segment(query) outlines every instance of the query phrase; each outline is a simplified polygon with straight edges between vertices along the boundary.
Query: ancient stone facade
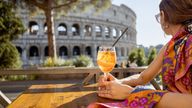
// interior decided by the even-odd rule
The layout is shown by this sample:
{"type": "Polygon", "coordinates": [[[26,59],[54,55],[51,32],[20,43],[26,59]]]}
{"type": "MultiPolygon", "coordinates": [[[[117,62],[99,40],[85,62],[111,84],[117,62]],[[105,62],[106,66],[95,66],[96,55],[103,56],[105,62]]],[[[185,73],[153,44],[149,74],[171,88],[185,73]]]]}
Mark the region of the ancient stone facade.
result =
{"type": "MultiPolygon", "coordinates": [[[[56,38],[57,55],[65,59],[73,58],[73,57],[84,54],[84,55],[88,55],[92,58],[95,63],[96,61],[96,55],[98,47],[103,45],[107,45],[111,46],[113,43],[123,31],[125,28],[129,26],[129,28],[125,35],[124,35],[116,45],[117,59],[119,64],[123,60],[127,60],[129,51],[136,46],[136,34],[137,34],[135,26],[136,26],[136,16],[134,12],[128,7],[124,5],[119,6],[113,5],[109,9],[99,14],[95,15],[93,11],[89,11],[86,13],[69,13],[68,16],[64,16],[56,17],[55,15],[54,22],[54,31],[56,38]]],[[[27,28],[27,30],[20,39],[13,41],[21,55],[24,65],[35,64],[41,64],[45,59],[48,55],[48,45],[47,36],[46,32],[47,28],[45,21],[45,17],[43,13],[33,16],[31,16],[27,10],[21,10],[18,14],[21,18],[25,27],[27,28]]]]}

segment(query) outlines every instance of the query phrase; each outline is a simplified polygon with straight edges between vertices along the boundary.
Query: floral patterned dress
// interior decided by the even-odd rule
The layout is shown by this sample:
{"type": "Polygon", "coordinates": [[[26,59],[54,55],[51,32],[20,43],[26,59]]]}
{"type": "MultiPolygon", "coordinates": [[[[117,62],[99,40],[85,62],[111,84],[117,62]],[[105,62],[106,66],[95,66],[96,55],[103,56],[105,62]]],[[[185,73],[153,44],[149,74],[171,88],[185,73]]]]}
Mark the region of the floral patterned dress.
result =
{"type": "Polygon", "coordinates": [[[163,82],[165,85],[165,90],[153,90],[142,88],[136,87],[136,89],[129,95],[127,99],[121,102],[107,103],[93,103],[88,106],[88,108],[153,108],[161,99],[164,94],[168,92],[187,93],[192,94],[192,43],[192,34],[191,34],[184,29],[182,29],[174,36],[172,38],[169,42],[166,50],[164,56],[163,64],[162,69],[163,82]]]}

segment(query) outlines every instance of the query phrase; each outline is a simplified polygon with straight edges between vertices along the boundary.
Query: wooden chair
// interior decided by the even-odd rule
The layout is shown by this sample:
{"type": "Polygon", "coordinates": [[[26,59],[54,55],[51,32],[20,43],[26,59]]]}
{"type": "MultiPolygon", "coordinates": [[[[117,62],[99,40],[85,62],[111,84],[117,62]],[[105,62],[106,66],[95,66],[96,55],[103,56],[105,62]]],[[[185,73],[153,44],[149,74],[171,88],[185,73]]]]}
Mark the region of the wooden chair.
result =
{"type": "Polygon", "coordinates": [[[153,78],[150,82],[156,90],[162,90],[157,82],[156,82],[153,78]]]}
{"type": "Polygon", "coordinates": [[[0,103],[3,107],[7,107],[11,102],[11,100],[5,95],[0,91],[0,103]]]}

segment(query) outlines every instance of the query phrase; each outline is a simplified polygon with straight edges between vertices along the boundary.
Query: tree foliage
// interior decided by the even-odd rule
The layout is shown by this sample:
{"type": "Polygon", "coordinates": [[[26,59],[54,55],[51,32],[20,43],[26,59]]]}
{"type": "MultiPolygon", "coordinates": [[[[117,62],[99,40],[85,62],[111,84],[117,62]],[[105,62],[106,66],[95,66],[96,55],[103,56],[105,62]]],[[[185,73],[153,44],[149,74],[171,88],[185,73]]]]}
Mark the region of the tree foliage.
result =
{"type": "Polygon", "coordinates": [[[135,60],[136,62],[137,54],[136,50],[135,50],[131,51],[131,53],[129,55],[129,59],[130,63],[133,63],[135,60]]]}
{"type": "Polygon", "coordinates": [[[144,49],[140,48],[138,48],[137,51],[137,57],[136,62],[138,66],[144,66],[145,64],[145,54],[144,49]]]}
{"type": "Polygon", "coordinates": [[[19,35],[23,33],[24,31],[25,30],[23,25],[20,19],[15,16],[15,14],[12,9],[13,9],[13,5],[12,4],[1,0],[0,3],[0,41],[6,40],[10,40],[10,41],[14,39],[16,39],[20,36],[19,35]]]}
{"type": "Polygon", "coordinates": [[[140,66],[144,66],[146,63],[146,59],[144,49],[140,48],[139,48],[132,50],[132,51],[129,55],[129,60],[131,63],[136,62],[137,65],[140,66]]]}
{"type": "Polygon", "coordinates": [[[21,67],[22,64],[20,58],[19,54],[20,55],[17,50],[15,46],[8,41],[3,41],[5,42],[1,42],[0,45],[0,69],[11,68],[17,68],[21,67]]]}
{"type": "Polygon", "coordinates": [[[20,34],[24,32],[24,28],[20,19],[15,16],[15,13],[14,13],[12,4],[11,4],[8,2],[1,0],[0,1],[0,68],[17,68],[21,66],[20,56],[16,48],[12,43],[11,45],[11,40],[18,38],[20,34]]]}
{"type": "Polygon", "coordinates": [[[156,57],[157,53],[156,48],[152,48],[149,53],[148,58],[147,64],[149,65],[154,59],[156,57]]]}

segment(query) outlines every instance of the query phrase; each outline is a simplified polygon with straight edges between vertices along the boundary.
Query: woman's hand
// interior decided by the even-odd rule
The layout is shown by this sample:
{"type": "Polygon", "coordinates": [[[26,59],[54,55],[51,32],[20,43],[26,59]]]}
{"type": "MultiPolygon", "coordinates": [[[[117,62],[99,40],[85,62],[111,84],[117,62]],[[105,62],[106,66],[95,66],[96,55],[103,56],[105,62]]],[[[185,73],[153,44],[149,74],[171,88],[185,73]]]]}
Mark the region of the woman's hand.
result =
{"type": "Polygon", "coordinates": [[[100,84],[106,81],[108,81],[119,80],[117,79],[112,75],[109,73],[108,74],[107,73],[105,77],[105,75],[101,75],[99,78],[98,83],[100,84]]]}
{"type": "Polygon", "coordinates": [[[113,99],[122,100],[127,98],[130,93],[133,89],[133,88],[127,85],[123,84],[121,84],[121,82],[113,76],[110,74],[106,76],[102,76],[99,78],[98,87],[99,85],[98,91],[98,95],[101,97],[113,99]]]}

